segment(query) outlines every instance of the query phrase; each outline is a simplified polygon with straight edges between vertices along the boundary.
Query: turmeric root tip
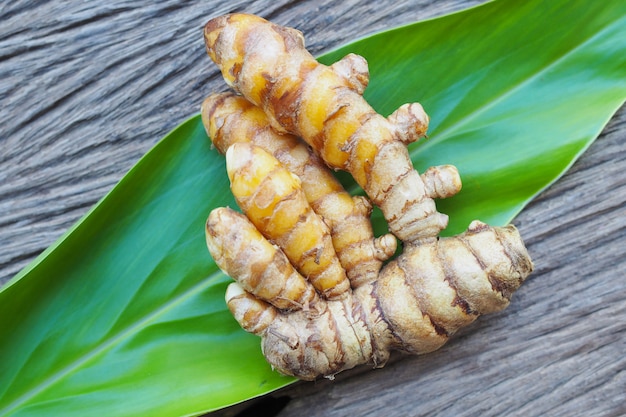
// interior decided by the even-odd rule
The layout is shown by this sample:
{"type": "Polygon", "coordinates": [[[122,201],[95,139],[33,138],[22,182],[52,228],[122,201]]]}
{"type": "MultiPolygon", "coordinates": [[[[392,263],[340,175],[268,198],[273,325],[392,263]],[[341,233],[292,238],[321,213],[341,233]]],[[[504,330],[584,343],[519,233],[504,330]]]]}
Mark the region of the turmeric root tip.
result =
{"type": "Polygon", "coordinates": [[[263,336],[266,330],[276,319],[278,312],[273,306],[261,300],[250,294],[242,287],[237,283],[231,283],[227,288],[225,296],[227,305],[236,320],[244,330],[259,336],[263,336]]]}

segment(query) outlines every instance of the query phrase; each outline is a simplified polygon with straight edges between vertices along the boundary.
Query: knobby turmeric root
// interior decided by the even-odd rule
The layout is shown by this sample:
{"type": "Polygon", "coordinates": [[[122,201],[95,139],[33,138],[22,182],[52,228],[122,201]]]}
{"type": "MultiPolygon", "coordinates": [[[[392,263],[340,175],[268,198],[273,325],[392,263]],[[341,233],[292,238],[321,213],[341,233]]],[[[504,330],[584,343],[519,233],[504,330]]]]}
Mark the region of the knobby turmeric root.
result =
{"type": "Polygon", "coordinates": [[[460,235],[442,238],[437,235],[447,224],[447,217],[436,210],[433,199],[452,196],[462,188],[457,170],[450,166],[431,168],[419,176],[409,158],[406,146],[426,133],[428,118],[419,104],[404,105],[387,119],[377,114],[360,96],[369,81],[366,60],[352,54],[330,67],[319,64],[305,49],[302,35],[293,29],[277,26],[256,16],[237,14],[215,18],[205,25],[206,50],[221,69],[226,81],[247,99],[228,94],[209,97],[202,107],[203,122],[217,149],[225,154],[232,191],[244,215],[227,208],[214,209],[207,220],[207,245],[218,266],[236,281],[228,287],[226,298],[229,309],[244,329],[262,337],[262,349],[269,363],[280,372],[307,380],[330,376],[360,364],[383,366],[393,349],[420,355],[438,349],[460,328],[474,321],[479,315],[499,311],[508,305],[511,297],[534,267],[515,226],[492,227],[476,220],[460,235]],[[330,168],[348,170],[388,220],[390,231],[403,242],[403,253],[381,268],[381,261],[389,257],[395,248],[388,237],[374,238],[367,218],[370,211],[354,207],[369,204],[365,198],[349,199],[341,186],[293,134],[302,137],[330,168]],[[362,272],[340,256],[346,245],[343,241],[369,248],[352,254],[360,263],[371,262],[362,272]],[[355,211],[360,212],[357,223],[349,223],[355,211]]]}

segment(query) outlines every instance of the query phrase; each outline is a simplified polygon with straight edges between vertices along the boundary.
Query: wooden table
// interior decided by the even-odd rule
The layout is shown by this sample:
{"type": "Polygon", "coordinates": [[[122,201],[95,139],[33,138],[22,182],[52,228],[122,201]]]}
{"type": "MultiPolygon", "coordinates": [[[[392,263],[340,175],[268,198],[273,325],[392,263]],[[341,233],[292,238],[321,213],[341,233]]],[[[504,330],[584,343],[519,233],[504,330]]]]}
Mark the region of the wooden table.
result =
{"type": "MultiPolygon", "coordinates": [[[[236,10],[259,14],[276,22],[300,28],[306,35],[309,48],[315,55],[372,32],[462,9],[481,1],[433,0],[359,2],[322,0],[298,1],[216,1],[110,2],[50,0],[5,2],[0,8],[0,125],[0,243],[0,284],[8,280],[67,229],[123,177],[129,168],[174,126],[198,111],[202,99],[211,92],[226,89],[215,67],[206,56],[200,30],[209,17],[236,10]]],[[[295,384],[265,398],[213,413],[217,416],[256,415],[287,403],[278,416],[343,416],[382,415],[475,416],[510,415],[539,416],[626,416],[626,108],[621,109],[600,137],[564,177],[535,200],[515,221],[532,252],[537,270],[516,295],[511,306],[502,313],[484,317],[436,353],[420,357],[396,357],[384,370],[367,371],[361,368],[342,374],[334,381],[295,384]]]]}

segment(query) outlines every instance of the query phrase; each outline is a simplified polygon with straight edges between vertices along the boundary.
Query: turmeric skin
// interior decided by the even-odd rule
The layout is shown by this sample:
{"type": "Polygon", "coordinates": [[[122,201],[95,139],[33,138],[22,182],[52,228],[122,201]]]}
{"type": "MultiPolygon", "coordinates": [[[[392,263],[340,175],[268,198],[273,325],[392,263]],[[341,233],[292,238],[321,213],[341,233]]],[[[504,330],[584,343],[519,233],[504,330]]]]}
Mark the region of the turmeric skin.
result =
{"type": "MultiPolygon", "coordinates": [[[[225,158],[232,191],[246,217],[221,207],[211,213],[206,227],[207,244],[219,267],[236,280],[226,289],[227,306],[244,329],[261,337],[264,356],[277,371],[306,380],[327,377],[361,364],[383,367],[393,349],[421,355],[439,348],[460,328],[471,323],[480,315],[503,310],[534,266],[515,226],[493,227],[474,220],[465,232],[453,237],[438,237],[439,231],[447,225],[447,217],[436,211],[433,199],[450,197],[462,188],[457,170],[450,166],[428,168],[421,177],[413,168],[405,146],[425,133],[428,118],[418,104],[404,105],[387,119],[375,113],[361,96],[368,81],[365,59],[352,55],[329,67],[317,63],[304,48],[300,32],[275,25],[255,16],[238,14],[219,17],[206,24],[205,38],[209,55],[220,66],[226,82],[262,109],[274,130],[302,136],[330,167],[348,170],[386,217],[391,230],[403,243],[403,252],[384,266],[376,277],[351,288],[342,279],[320,280],[316,274],[335,262],[325,245],[333,245],[317,212],[306,207],[302,189],[315,186],[318,177],[291,173],[271,154],[251,143],[229,143],[225,158]],[[307,225],[319,219],[321,231],[315,232],[307,225]],[[299,202],[287,210],[287,202],[297,196],[299,202]],[[292,262],[293,270],[284,265],[286,257],[292,262]],[[307,259],[313,249],[321,255],[307,259]]],[[[349,239],[350,230],[340,232],[349,239]]],[[[217,131],[209,130],[219,141],[217,131]]]]}

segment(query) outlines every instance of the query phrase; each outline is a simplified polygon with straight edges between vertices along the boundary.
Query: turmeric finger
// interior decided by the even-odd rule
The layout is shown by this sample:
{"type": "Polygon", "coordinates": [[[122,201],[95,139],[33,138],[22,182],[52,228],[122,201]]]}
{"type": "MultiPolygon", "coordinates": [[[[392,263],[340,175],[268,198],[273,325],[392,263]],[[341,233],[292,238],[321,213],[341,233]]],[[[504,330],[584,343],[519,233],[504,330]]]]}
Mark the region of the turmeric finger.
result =
{"type": "Polygon", "coordinates": [[[227,170],[231,183],[231,190],[243,212],[265,237],[280,247],[293,265],[312,283],[315,288],[328,298],[338,297],[347,291],[350,285],[333,247],[328,227],[314,212],[306,200],[298,178],[290,172],[271,155],[255,145],[244,143],[235,143],[226,152],[227,170]]]}
{"type": "Polygon", "coordinates": [[[244,289],[257,297],[270,303],[280,309],[297,309],[314,301],[317,296],[310,284],[297,272],[289,262],[284,253],[266,240],[246,217],[228,208],[219,208],[212,211],[207,221],[206,228],[207,245],[211,254],[219,267],[228,275],[237,281],[244,289]]]}

